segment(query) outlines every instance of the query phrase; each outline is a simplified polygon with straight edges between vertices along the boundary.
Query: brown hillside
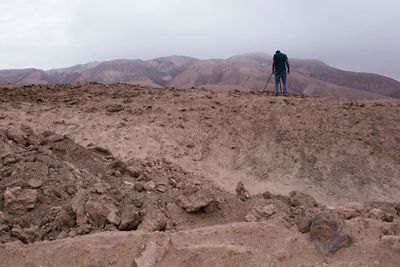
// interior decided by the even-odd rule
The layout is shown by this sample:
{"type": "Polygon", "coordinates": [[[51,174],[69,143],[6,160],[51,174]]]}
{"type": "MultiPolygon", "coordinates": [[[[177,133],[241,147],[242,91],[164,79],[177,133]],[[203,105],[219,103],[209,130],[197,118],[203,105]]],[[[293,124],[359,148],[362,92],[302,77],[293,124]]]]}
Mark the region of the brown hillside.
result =
{"type": "MultiPolygon", "coordinates": [[[[91,81],[105,83],[115,83],[119,82],[146,85],[157,87],[167,87],[190,88],[194,86],[224,90],[231,88],[247,91],[254,91],[263,89],[271,71],[271,56],[263,53],[252,53],[235,56],[225,59],[199,60],[191,57],[177,56],[164,57],[151,60],[128,60],[124,59],[101,62],[97,62],[74,66],[70,68],[50,70],[46,72],[35,70],[6,70],[0,72],[0,83],[71,83],[81,81],[91,81]]],[[[400,96],[400,82],[380,75],[345,71],[331,67],[318,60],[290,59],[292,67],[292,72],[289,76],[289,89],[293,92],[309,95],[342,97],[356,99],[375,99],[400,96]]],[[[268,87],[269,91],[273,89],[273,80],[268,87]]]]}
{"type": "Polygon", "coordinates": [[[44,84],[53,83],[57,81],[47,73],[45,71],[36,69],[12,69],[8,70],[0,70],[0,83],[8,83],[39,84],[44,84]]]}

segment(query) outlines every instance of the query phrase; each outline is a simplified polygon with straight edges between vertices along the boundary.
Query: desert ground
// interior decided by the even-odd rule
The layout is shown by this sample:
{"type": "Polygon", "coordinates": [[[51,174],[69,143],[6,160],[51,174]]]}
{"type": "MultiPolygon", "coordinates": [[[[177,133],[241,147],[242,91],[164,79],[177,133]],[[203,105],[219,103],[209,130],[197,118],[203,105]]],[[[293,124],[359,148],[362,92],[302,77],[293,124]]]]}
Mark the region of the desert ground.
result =
{"type": "Polygon", "coordinates": [[[140,85],[82,82],[72,84],[50,85],[21,85],[5,84],[0,87],[0,266],[315,266],[400,266],[400,99],[360,100],[326,97],[314,97],[292,94],[288,97],[274,97],[268,92],[221,91],[201,89],[154,88],[140,85]]]}

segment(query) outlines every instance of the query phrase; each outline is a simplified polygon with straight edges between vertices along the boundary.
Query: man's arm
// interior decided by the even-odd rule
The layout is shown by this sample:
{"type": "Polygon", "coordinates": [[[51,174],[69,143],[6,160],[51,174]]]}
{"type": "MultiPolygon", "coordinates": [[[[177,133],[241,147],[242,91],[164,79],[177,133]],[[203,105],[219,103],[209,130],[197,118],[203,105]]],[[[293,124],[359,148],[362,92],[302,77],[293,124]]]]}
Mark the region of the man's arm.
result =
{"type": "Polygon", "coordinates": [[[287,67],[287,72],[289,75],[290,71],[290,68],[288,58],[286,58],[285,63],[287,67]]]}
{"type": "Polygon", "coordinates": [[[274,57],[272,67],[272,73],[274,73],[276,63],[276,59],[274,57]]]}

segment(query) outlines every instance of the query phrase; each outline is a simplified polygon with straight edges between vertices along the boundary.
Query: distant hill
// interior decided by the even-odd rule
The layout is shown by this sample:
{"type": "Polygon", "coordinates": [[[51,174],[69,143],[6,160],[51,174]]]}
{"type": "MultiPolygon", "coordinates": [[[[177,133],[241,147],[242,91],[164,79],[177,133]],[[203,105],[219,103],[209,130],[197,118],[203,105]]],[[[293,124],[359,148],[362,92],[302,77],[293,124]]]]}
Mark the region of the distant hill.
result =
{"type": "Polygon", "coordinates": [[[27,83],[27,84],[31,83],[38,84],[57,83],[57,81],[53,76],[46,72],[42,70],[31,68],[33,69],[18,69],[0,70],[0,83],[27,83]]]}
{"type": "MultiPolygon", "coordinates": [[[[199,60],[191,57],[179,56],[164,57],[151,60],[144,60],[136,59],[132,60],[124,59],[78,65],[69,68],[57,69],[46,71],[35,69],[11,70],[0,70],[0,83],[73,83],[81,81],[92,81],[104,83],[114,83],[119,82],[141,84],[156,87],[175,87],[180,88],[203,87],[224,90],[238,89],[243,90],[261,90],[265,85],[271,71],[272,56],[264,53],[250,53],[223,59],[199,60]]],[[[345,71],[330,66],[318,60],[296,59],[290,59],[292,71],[289,77],[289,90],[306,95],[344,97],[356,99],[373,99],[389,97],[395,97],[400,98],[400,82],[382,75],[345,71]]],[[[273,81],[268,86],[269,91],[273,89],[273,81]]]]}

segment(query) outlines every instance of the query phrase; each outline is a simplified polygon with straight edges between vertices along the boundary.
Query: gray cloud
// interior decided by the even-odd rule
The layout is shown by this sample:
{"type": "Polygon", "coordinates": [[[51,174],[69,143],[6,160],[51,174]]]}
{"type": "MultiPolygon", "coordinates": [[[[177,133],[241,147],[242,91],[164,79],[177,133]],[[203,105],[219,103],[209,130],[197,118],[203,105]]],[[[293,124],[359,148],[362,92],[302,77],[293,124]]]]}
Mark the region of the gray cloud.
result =
{"type": "Polygon", "coordinates": [[[144,1],[132,0],[34,0],[1,0],[0,5],[0,68],[15,68],[30,67],[45,68],[62,67],[90,61],[120,58],[151,58],[175,54],[187,55],[202,58],[224,58],[235,54],[254,51],[266,52],[272,54],[277,48],[285,51],[290,57],[305,58],[318,58],[331,65],[350,70],[374,72],[400,79],[400,64],[398,14],[400,3],[395,0],[346,0],[305,0],[301,1],[267,0],[148,0],[144,1]]]}

